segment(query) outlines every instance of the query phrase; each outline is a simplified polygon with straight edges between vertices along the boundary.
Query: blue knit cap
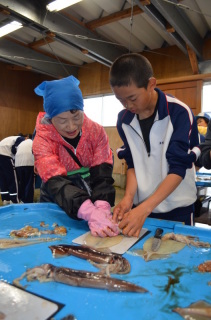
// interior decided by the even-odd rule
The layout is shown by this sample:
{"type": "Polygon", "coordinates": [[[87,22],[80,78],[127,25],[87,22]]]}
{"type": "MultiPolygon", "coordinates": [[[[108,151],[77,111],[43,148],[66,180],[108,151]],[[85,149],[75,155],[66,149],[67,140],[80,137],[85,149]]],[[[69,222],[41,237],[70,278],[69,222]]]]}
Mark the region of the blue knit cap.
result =
{"type": "Polygon", "coordinates": [[[196,120],[199,118],[203,118],[208,120],[209,122],[210,118],[209,114],[205,113],[206,112],[203,112],[199,113],[196,117],[195,115],[196,120]]]}
{"type": "Polygon", "coordinates": [[[43,106],[45,111],[50,118],[52,118],[61,113],[71,110],[79,110],[83,111],[83,97],[81,91],[78,86],[79,86],[80,81],[73,76],[70,76],[59,80],[47,81],[43,82],[34,89],[35,93],[40,96],[43,96],[44,102],[43,106]]]}

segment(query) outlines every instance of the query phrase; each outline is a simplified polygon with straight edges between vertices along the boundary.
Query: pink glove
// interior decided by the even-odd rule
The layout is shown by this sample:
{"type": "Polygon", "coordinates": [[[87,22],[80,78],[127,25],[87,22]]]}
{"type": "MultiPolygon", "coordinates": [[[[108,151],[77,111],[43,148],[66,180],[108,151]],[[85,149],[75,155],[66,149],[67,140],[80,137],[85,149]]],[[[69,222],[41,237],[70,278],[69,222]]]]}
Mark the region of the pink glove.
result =
{"type": "Polygon", "coordinates": [[[78,217],[87,221],[92,235],[95,236],[105,237],[108,236],[115,236],[119,234],[119,229],[117,224],[112,220],[112,216],[108,219],[106,212],[100,209],[99,209],[92,203],[90,199],[88,199],[81,205],[78,211],[78,217]]]}
{"type": "Polygon", "coordinates": [[[109,218],[112,218],[111,212],[111,208],[110,204],[106,201],[100,200],[98,200],[94,202],[95,207],[102,210],[107,214],[105,215],[109,218]]]}

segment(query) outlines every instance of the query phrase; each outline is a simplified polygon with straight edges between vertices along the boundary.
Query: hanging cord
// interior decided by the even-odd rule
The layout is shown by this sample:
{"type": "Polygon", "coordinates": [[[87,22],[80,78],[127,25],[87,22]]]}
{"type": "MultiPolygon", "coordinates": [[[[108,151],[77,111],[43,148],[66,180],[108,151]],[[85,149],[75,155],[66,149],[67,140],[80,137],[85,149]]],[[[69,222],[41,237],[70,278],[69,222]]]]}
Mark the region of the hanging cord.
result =
{"type": "Polygon", "coordinates": [[[130,25],[130,32],[129,47],[129,54],[131,52],[131,48],[132,36],[133,20],[133,7],[134,1],[132,0],[131,6],[131,10],[130,25]]]}
{"type": "MultiPolygon", "coordinates": [[[[44,36],[44,40],[46,44],[47,45],[48,45],[52,53],[58,62],[59,64],[63,69],[68,76],[70,75],[68,71],[65,67],[65,65],[61,62],[59,58],[56,54],[53,49],[50,45],[46,40],[44,36]]],[[[43,26],[45,21],[45,20],[47,16],[48,11],[46,8],[46,13],[43,20],[43,26]]]]}
{"type": "Polygon", "coordinates": [[[51,50],[53,55],[54,55],[56,59],[59,63],[60,65],[69,77],[69,75],[70,75],[68,71],[65,67],[65,65],[61,62],[59,58],[56,54],[53,49],[50,45],[46,40],[44,37],[44,40],[47,46],[48,45],[50,49],[51,50]]]}

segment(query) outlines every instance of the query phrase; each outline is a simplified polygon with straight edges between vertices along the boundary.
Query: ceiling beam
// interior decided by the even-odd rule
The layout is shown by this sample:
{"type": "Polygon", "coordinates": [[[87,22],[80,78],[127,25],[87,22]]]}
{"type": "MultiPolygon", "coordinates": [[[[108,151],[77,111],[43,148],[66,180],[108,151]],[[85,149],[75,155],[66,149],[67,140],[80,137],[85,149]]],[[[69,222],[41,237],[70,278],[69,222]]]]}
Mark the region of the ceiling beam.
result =
{"type": "Polygon", "coordinates": [[[64,39],[70,43],[74,44],[81,49],[85,49],[89,51],[93,55],[93,59],[96,60],[100,59],[106,63],[111,65],[114,60],[119,56],[127,50],[122,46],[118,46],[118,44],[112,43],[108,41],[102,37],[91,31],[87,28],[80,25],[75,22],[68,19],[64,19],[60,14],[54,15],[49,15],[45,22],[45,26],[54,33],[64,39]]]}
{"type": "Polygon", "coordinates": [[[31,42],[29,45],[29,47],[33,48],[33,49],[47,44],[50,43],[54,42],[55,34],[50,32],[45,33],[47,34],[47,36],[42,38],[43,39],[40,39],[36,41],[31,42]]]}
{"type": "MultiPolygon", "coordinates": [[[[6,39],[21,46],[26,48],[30,48],[37,52],[43,55],[43,60],[45,59],[45,55],[47,57],[49,57],[55,61],[55,62],[57,61],[54,55],[50,53],[38,48],[38,46],[33,47],[31,48],[31,44],[26,44],[22,42],[12,38],[8,36],[5,36],[5,40],[6,39]]],[[[74,66],[75,68],[75,64],[72,63],[68,60],[61,58],[60,57],[60,62],[66,64],[70,66],[74,66]]]]}
{"type": "Polygon", "coordinates": [[[177,7],[175,3],[170,4],[162,0],[151,0],[152,5],[159,11],[162,15],[170,24],[180,36],[184,41],[195,53],[199,59],[202,59],[202,52],[203,40],[200,36],[198,32],[187,21],[186,17],[183,13],[179,7],[177,7]]]}
{"type": "Polygon", "coordinates": [[[77,77],[78,71],[78,66],[71,66],[68,64],[64,64],[49,57],[45,56],[41,53],[34,50],[26,46],[21,45],[16,41],[10,41],[5,38],[0,38],[0,60],[6,62],[24,67],[31,66],[33,71],[46,74],[51,76],[55,78],[65,77],[71,74],[77,77]],[[15,51],[15,56],[14,54],[15,51]]]}
{"type": "Polygon", "coordinates": [[[0,14],[2,14],[6,16],[10,15],[10,12],[9,11],[2,8],[0,8],[0,14]]]}
{"type": "Polygon", "coordinates": [[[166,33],[166,37],[170,39],[168,40],[171,41],[173,40],[175,45],[186,55],[187,55],[187,50],[185,41],[181,38],[177,32],[169,32],[169,23],[171,26],[171,31],[173,26],[161,13],[160,13],[152,3],[145,5],[143,1],[137,0],[135,0],[135,2],[148,16],[162,31],[166,33]]]}
{"type": "Polygon", "coordinates": [[[167,22],[166,26],[166,30],[170,33],[174,33],[175,31],[175,29],[167,22]]]}
{"type": "MultiPolygon", "coordinates": [[[[120,20],[131,17],[131,13],[132,9],[130,8],[128,9],[122,10],[101,18],[89,22],[85,24],[86,27],[91,30],[95,30],[95,29],[108,24],[119,21],[120,20]]],[[[143,10],[139,8],[140,7],[136,5],[133,9],[133,13],[134,17],[135,15],[143,13],[143,10]]]]}
{"type": "Polygon", "coordinates": [[[31,66],[27,66],[23,67],[18,65],[8,65],[7,68],[8,70],[19,71],[32,71],[32,67],[31,66]]]}
{"type": "Polygon", "coordinates": [[[48,31],[55,33],[55,37],[66,42],[79,50],[87,50],[92,58],[94,60],[103,62],[107,65],[111,65],[115,59],[126,51],[124,47],[114,43],[114,44],[108,42],[107,40],[93,32],[84,26],[79,24],[72,20],[68,19],[59,13],[52,13],[48,11],[46,15],[45,1],[39,1],[35,0],[25,1],[25,9],[24,11],[23,0],[14,0],[10,2],[7,0],[1,0],[0,6],[10,11],[10,14],[20,20],[17,21],[23,20],[29,28],[32,27],[44,34],[48,31]],[[36,8],[37,3],[40,5],[39,11],[37,7],[36,8]]]}
{"type": "Polygon", "coordinates": [[[191,65],[193,73],[194,74],[199,74],[199,70],[197,57],[194,51],[187,45],[187,49],[189,57],[189,58],[191,65]]]}

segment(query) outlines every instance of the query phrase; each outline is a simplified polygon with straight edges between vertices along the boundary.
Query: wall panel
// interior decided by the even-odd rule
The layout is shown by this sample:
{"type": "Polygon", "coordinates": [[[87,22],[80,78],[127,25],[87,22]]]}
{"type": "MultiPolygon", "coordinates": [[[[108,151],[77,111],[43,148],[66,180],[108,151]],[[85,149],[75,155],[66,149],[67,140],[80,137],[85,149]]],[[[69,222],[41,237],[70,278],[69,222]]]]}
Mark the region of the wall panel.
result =
{"type": "Polygon", "coordinates": [[[197,80],[195,81],[177,82],[169,84],[168,83],[164,84],[159,84],[158,82],[158,86],[161,90],[174,96],[188,105],[192,110],[194,114],[194,115],[198,114],[201,110],[202,90],[203,82],[202,80],[197,80]]]}
{"type": "Polygon", "coordinates": [[[120,137],[116,128],[117,127],[106,127],[105,130],[109,138],[110,147],[112,148],[114,156],[114,172],[118,174],[124,174],[125,172],[125,161],[123,160],[119,160],[116,153],[116,149],[122,146],[123,144],[123,143],[120,137]]]}
{"type": "Polygon", "coordinates": [[[107,66],[100,64],[96,62],[97,63],[92,63],[87,66],[83,67],[80,68],[79,72],[78,77],[80,81],[80,87],[82,91],[84,97],[95,95],[99,95],[106,94],[112,91],[109,85],[109,69],[107,66]]]}
{"type": "Polygon", "coordinates": [[[0,82],[0,117],[1,121],[0,134],[0,140],[6,137],[11,135],[15,135],[21,132],[24,134],[29,133],[33,133],[38,112],[43,110],[43,101],[42,97],[38,97],[34,92],[34,88],[44,80],[51,80],[52,78],[44,76],[39,74],[33,73],[28,71],[12,70],[5,64],[0,62],[0,69],[1,75],[0,82]]]}

